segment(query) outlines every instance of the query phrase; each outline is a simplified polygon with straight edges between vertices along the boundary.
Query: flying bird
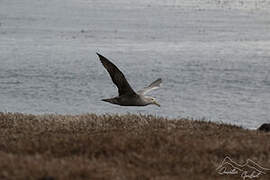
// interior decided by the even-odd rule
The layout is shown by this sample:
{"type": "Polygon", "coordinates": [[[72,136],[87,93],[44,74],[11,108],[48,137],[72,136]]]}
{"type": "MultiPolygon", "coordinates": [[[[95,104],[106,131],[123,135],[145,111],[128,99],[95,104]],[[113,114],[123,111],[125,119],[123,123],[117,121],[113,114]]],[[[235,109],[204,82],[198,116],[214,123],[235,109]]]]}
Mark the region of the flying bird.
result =
{"type": "Polygon", "coordinates": [[[148,96],[144,95],[147,93],[152,90],[159,88],[162,81],[161,78],[158,79],[153,82],[148,86],[137,92],[134,91],[129,84],[124,75],[116,66],[105,57],[97,53],[98,56],[101,62],[108,72],[114,84],[117,86],[118,90],[118,96],[116,97],[111,98],[107,99],[102,99],[102,102],[103,101],[122,106],[144,106],[152,104],[156,105],[160,107],[160,105],[156,100],[155,98],[148,96]]]}

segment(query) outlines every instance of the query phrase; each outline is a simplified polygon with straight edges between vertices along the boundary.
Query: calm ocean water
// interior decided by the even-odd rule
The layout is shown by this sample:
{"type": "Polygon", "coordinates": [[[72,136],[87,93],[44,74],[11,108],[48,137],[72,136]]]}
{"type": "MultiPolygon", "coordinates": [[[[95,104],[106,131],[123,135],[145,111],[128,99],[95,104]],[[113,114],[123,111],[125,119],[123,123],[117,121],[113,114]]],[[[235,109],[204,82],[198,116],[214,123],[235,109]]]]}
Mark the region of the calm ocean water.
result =
{"type": "Polygon", "coordinates": [[[186,117],[203,119],[240,125],[246,128],[255,128],[264,123],[270,123],[270,3],[255,0],[243,2],[231,1],[226,2],[210,0],[192,1],[140,0],[135,2],[123,0],[110,1],[106,0],[51,0],[47,1],[25,0],[1,0],[0,8],[0,112],[18,112],[40,114],[48,113],[67,114],[94,113],[100,114],[107,113],[133,113],[152,114],[171,118],[186,117]],[[117,95],[117,89],[112,83],[110,78],[96,56],[95,52],[99,52],[113,61],[123,72],[134,89],[139,90],[161,76],[163,80],[163,87],[149,94],[157,98],[161,105],[161,109],[155,106],[139,107],[123,107],[112,105],[99,100],[103,98],[107,98],[117,95]]]}

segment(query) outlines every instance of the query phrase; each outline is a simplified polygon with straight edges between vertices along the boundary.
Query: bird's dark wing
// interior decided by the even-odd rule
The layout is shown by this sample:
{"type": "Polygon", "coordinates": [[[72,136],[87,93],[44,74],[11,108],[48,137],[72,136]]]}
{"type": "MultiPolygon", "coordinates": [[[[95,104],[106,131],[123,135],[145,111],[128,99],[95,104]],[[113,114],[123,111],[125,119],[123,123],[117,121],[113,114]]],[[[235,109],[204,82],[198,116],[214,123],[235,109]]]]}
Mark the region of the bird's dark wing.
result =
{"type": "Polygon", "coordinates": [[[158,89],[160,86],[162,82],[162,80],[163,79],[159,78],[153,82],[148,86],[144,88],[143,89],[138,91],[138,94],[142,94],[143,95],[155,89],[158,89]]]}
{"type": "Polygon", "coordinates": [[[112,80],[117,87],[118,89],[119,96],[126,94],[130,95],[134,95],[136,94],[129,84],[124,75],[115,65],[106,58],[103,56],[97,53],[98,57],[99,55],[100,60],[103,65],[107,70],[109,73],[112,80]]]}

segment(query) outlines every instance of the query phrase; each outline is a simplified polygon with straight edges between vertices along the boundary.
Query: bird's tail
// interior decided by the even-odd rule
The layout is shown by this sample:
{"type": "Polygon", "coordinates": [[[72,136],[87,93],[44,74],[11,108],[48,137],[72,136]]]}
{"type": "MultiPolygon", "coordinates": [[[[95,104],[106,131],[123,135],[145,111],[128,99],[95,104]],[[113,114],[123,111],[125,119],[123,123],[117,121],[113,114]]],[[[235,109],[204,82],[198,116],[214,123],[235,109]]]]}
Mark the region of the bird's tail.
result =
{"type": "Polygon", "coordinates": [[[114,101],[117,101],[113,98],[109,98],[111,99],[102,99],[102,101],[108,102],[114,104],[118,104],[114,101]]]}

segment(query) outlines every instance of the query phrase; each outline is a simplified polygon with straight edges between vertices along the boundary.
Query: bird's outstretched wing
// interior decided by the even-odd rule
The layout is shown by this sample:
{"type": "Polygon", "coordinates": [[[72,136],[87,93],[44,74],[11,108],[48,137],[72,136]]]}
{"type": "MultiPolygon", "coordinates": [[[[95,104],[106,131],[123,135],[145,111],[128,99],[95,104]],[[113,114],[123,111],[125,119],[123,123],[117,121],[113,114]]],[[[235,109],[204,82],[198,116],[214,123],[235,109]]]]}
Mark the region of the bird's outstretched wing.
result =
{"type": "Polygon", "coordinates": [[[129,84],[124,75],[115,65],[106,58],[98,53],[97,54],[101,62],[105,68],[106,68],[109,73],[112,80],[117,87],[118,89],[119,96],[126,94],[131,95],[136,94],[129,84]]]}
{"type": "Polygon", "coordinates": [[[158,89],[159,88],[161,83],[162,83],[162,79],[160,78],[158,79],[153,82],[148,86],[143,89],[138,91],[138,94],[142,94],[143,95],[149,92],[150,91],[155,90],[153,89],[158,89]]]}

